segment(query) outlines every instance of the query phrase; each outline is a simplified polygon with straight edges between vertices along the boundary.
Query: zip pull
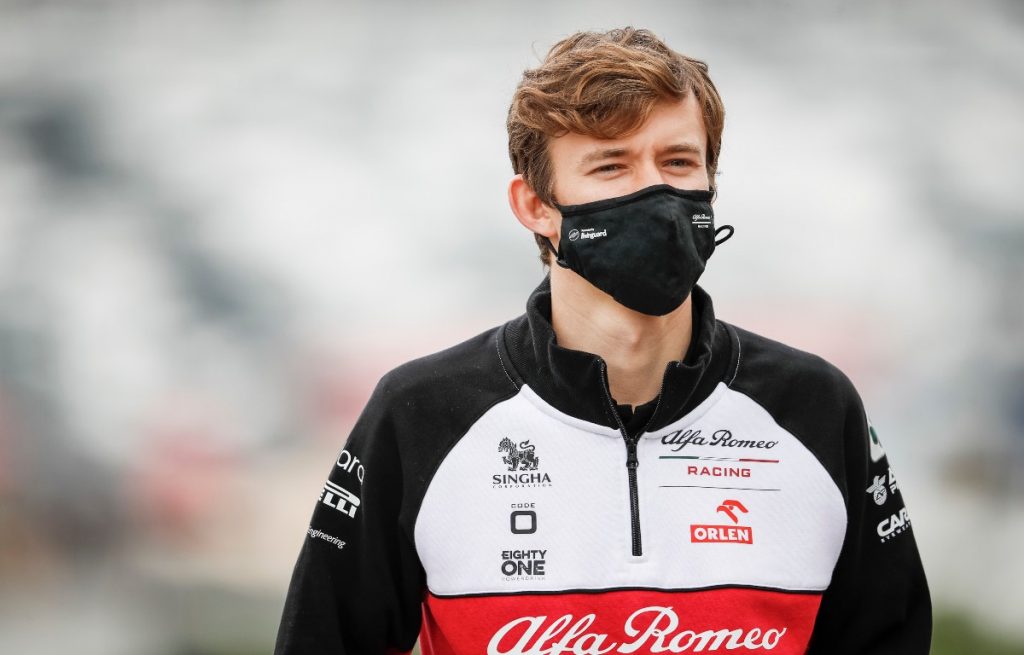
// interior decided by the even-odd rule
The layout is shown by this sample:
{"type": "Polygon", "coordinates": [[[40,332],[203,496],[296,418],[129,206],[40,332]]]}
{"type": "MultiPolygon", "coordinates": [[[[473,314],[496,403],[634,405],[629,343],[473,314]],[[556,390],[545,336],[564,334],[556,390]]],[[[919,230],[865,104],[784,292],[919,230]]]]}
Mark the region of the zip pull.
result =
{"type": "Polygon", "coordinates": [[[637,453],[637,441],[632,439],[627,441],[627,467],[631,469],[636,469],[639,463],[637,453]]]}

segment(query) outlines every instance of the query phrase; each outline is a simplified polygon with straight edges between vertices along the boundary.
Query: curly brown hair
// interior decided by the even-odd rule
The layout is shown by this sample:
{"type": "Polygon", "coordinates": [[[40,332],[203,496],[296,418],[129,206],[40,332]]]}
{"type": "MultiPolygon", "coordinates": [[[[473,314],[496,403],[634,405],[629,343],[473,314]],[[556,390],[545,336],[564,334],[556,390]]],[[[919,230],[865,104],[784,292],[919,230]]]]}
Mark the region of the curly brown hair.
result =
{"type": "MultiPolygon", "coordinates": [[[[724,120],[724,107],[716,88],[709,77],[707,64],[674,51],[649,30],[628,27],[604,32],[578,32],[556,43],[538,67],[525,70],[513,96],[507,119],[509,154],[514,172],[520,174],[543,202],[550,205],[554,202],[554,179],[547,147],[548,140],[571,132],[599,138],[619,138],[639,129],[659,100],[683,100],[689,93],[693,93],[701,109],[707,136],[706,165],[712,192],[719,158],[724,120]]],[[[535,234],[542,264],[548,265],[547,243],[541,235],[535,234]]]]}

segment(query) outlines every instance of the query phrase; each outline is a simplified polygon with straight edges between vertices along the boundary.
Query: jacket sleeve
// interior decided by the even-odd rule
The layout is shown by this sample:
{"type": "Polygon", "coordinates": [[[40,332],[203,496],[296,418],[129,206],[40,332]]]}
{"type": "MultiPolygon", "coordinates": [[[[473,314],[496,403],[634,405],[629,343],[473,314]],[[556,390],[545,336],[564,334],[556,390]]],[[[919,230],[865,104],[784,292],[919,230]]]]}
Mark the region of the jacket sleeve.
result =
{"type": "Polygon", "coordinates": [[[344,445],[331,465],[312,512],[311,520],[291,576],[276,641],[274,655],[380,655],[411,652],[420,630],[420,606],[426,580],[411,537],[399,524],[403,493],[402,468],[391,409],[396,401],[389,391],[388,374],[378,383],[344,445]]]}
{"type": "Polygon", "coordinates": [[[853,383],[843,376],[847,391],[844,449],[848,522],[844,543],[829,586],[824,594],[807,653],[812,655],[928,655],[933,624],[930,594],[907,508],[895,473],[853,383]]]}

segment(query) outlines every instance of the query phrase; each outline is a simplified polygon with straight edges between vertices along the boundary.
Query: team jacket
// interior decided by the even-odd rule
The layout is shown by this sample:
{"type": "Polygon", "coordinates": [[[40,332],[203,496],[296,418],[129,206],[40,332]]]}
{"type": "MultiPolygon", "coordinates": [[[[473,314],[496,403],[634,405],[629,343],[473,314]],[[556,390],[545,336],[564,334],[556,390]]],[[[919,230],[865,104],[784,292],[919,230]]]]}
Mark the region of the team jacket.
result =
{"type": "Polygon", "coordinates": [[[658,398],[635,409],[613,401],[602,357],[559,346],[552,328],[550,279],[546,276],[529,297],[525,314],[447,349],[403,364],[383,375],[327,474],[292,574],[276,643],[275,655],[378,655],[410,652],[419,637],[423,655],[510,655],[726,652],[731,653],[925,655],[929,650],[932,621],[930,595],[909,516],[895,475],[852,381],[829,361],[716,319],[710,296],[699,285],[692,290],[693,336],[685,356],[667,366],[658,398]]]}

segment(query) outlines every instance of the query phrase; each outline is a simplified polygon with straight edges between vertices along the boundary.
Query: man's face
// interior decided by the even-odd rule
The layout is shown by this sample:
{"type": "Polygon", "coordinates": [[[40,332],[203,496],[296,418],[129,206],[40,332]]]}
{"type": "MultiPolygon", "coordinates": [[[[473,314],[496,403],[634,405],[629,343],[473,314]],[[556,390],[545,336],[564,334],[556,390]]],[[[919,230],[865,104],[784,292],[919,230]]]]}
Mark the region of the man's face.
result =
{"type": "Polygon", "coordinates": [[[577,204],[624,195],[652,185],[665,183],[681,189],[710,189],[706,165],[706,133],[699,107],[693,95],[689,94],[683,101],[660,101],[640,129],[625,138],[601,139],[572,133],[550,140],[548,145],[554,176],[554,194],[557,202],[564,205],[577,204]]]}

